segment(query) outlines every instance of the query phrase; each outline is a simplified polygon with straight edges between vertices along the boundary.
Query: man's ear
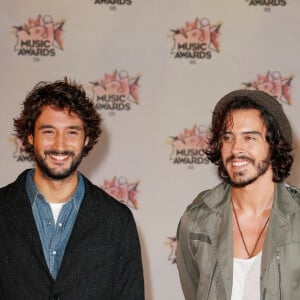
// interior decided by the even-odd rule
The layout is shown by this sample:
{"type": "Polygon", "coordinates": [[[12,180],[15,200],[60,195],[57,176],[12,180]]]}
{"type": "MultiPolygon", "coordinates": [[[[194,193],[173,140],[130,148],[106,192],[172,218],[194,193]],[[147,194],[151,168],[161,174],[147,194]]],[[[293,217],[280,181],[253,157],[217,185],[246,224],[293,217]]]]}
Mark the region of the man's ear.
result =
{"type": "Polygon", "coordinates": [[[29,144],[33,145],[33,135],[30,135],[27,137],[29,144]]]}

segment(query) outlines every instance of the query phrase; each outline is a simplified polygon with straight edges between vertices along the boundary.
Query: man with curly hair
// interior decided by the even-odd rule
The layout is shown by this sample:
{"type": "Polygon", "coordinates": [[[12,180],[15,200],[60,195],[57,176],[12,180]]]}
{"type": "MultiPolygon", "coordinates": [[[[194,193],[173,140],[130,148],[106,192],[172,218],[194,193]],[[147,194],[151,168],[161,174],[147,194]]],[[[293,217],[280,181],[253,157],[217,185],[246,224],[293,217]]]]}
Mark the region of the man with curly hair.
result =
{"type": "Polygon", "coordinates": [[[0,189],[0,256],[1,260],[0,283],[0,299],[32,299],[36,300],[55,299],[85,300],[100,299],[144,299],[143,273],[138,235],[131,211],[125,206],[94,185],[77,170],[83,157],[87,155],[96,143],[101,132],[100,125],[100,118],[92,102],[87,96],[82,86],[66,79],[61,81],[38,83],[26,97],[20,117],[14,120],[15,130],[26,150],[36,162],[35,168],[27,170],[20,174],[16,181],[0,189]]]}
{"type": "Polygon", "coordinates": [[[224,96],[215,106],[212,117],[212,134],[206,153],[211,162],[217,165],[222,183],[211,189],[200,193],[186,211],[180,221],[177,234],[177,265],[185,298],[189,300],[203,299],[216,300],[300,299],[300,262],[298,258],[300,254],[300,190],[283,183],[289,174],[293,162],[292,151],[292,133],[290,124],[279,102],[267,93],[255,90],[236,90],[224,96]]]}

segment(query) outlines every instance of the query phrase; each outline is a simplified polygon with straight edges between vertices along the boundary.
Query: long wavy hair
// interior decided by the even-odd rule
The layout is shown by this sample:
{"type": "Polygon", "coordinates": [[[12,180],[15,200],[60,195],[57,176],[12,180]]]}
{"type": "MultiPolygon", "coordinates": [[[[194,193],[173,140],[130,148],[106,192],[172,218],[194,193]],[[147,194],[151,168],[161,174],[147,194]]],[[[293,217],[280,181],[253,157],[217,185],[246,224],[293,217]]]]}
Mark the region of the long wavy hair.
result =
{"type": "Polygon", "coordinates": [[[211,128],[212,135],[207,148],[205,152],[209,160],[216,165],[217,164],[219,177],[230,184],[230,179],[222,160],[221,153],[222,141],[222,137],[226,130],[232,126],[233,124],[231,113],[236,110],[242,110],[255,109],[260,111],[261,117],[266,127],[266,139],[270,147],[270,161],[273,172],[273,182],[282,182],[289,175],[293,163],[292,146],[284,137],[280,129],[280,125],[277,121],[266,109],[252,101],[247,96],[243,96],[235,101],[231,102],[224,107],[218,114],[213,115],[213,119],[214,121],[211,128]]]}
{"type": "Polygon", "coordinates": [[[23,109],[19,118],[14,118],[14,127],[17,137],[21,139],[26,152],[32,157],[34,157],[33,147],[28,140],[28,136],[34,135],[34,128],[36,121],[40,115],[44,106],[48,106],[61,110],[66,109],[71,113],[75,113],[83,121],[85,133],[85,136],[89,138],[88,143],[83,150],[83,156],[86,156],[93,147],[96,144],[101,133],[100,125],[101,119],[94,106],[93,102],[87,97],[82,85],[78,84],[74,81],[69,81],[66,77],[64,80],[52,82],[48,82],[42,81],[35,85],[26,97],[23,103],[23,109]]]}

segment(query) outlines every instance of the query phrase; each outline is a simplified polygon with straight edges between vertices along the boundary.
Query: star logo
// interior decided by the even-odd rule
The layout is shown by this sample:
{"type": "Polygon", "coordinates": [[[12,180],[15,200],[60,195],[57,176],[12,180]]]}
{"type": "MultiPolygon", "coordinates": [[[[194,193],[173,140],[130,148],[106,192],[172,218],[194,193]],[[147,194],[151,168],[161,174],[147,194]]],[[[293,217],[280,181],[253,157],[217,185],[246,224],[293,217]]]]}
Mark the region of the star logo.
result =
{"type": "Polygon", "coordinates": [[[170,53],[174,53],[180,49],[188,51],[196,50],[199,48],[202,50],[211,50],[216,52],[220,52],[220,44],[219,42],[221,23],[215,24],[210,24],[210,21],[206,18],[201,19],[197,18],[192,22],[186,22],[184,27],[178,28],[180,29],[171,30],[171,37],[174,41],[174,45],[170,53]]]}
{"type": "Polygon", "coordinates": [[[244,83],[242,84],[248,89],[253,89],[263,91],[267,93],[276,98],[279,102],[291,105],[292,101],[291,92],[292,86],[291,84],[294,76],[290,75],[285,77],[282,77],[281,73],[277,71],[272,72],[268,71],[264,74],[258,74],[256,79],[252,81],[244,83]]]}
{"type": "Polygon", "coordinates": [[[34,48],[32,47],[45,48],[54,47],[63,50],[63,41],[62,39],[64,20],[56,22],[54,22],[51,16],[47,15],[44,16],[38,15],[37,19],[29,18],[27,23],[23,25],[19,26],[14,26],[15,34],[17,38],[17,42],[15,46],[15,51],[16,51],[22,48],[34,48]]]}

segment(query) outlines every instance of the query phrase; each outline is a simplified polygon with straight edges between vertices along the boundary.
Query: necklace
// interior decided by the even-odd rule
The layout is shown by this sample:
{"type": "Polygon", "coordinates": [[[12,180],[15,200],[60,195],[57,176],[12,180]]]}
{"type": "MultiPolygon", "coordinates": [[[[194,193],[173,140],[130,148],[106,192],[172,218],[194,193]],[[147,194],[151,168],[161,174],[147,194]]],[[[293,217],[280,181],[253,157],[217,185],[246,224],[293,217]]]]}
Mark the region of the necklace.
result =
{"type": "Polygon", "coordinates": [[[269,221],[270,217],[270,215],[267,219],[263,227],[259,233],[258,237],[255,243],[253,250],[250,253],[247,246],[248,245],[246,245],[244,237],[242,232],[240,226],[236,211],[234,205],[233,201],[231,200],[233,210],[235,217],[235,218],[240,235],[245,249],[247,253],[248,257],[249,258],[253,257],[253,255],[256,249],[258,243],[269,221]]]}

